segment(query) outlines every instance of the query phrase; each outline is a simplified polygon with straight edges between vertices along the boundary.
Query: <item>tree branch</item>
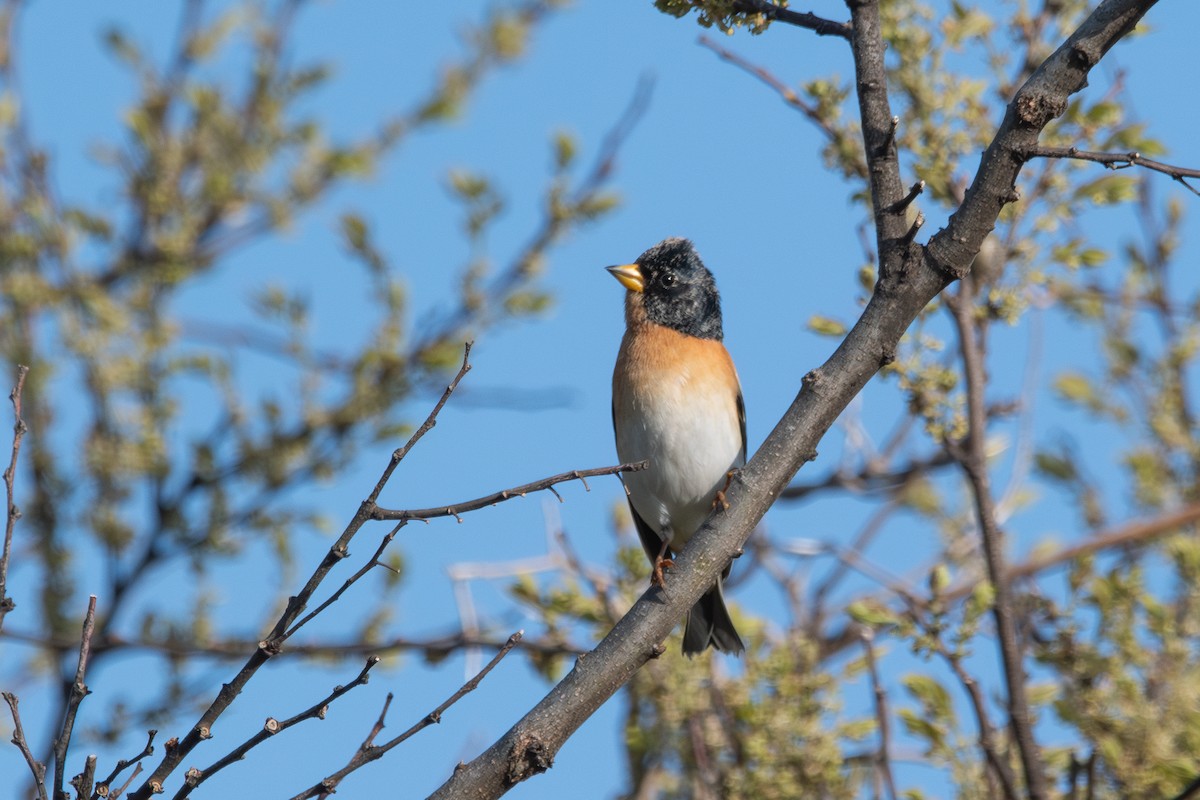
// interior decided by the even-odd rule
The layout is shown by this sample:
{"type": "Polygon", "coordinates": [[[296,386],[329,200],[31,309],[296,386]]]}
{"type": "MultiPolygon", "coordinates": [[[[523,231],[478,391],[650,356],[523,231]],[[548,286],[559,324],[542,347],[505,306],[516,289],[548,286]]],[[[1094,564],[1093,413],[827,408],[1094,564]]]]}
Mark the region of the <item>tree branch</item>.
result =
{"type": "Polygon", "coordinates": [[[95,624],[96,596],[91,594],[83,624],[77,666],[74,679],[70,685],[65,714],[59,735],[54,742],[54,762],[55,766],[54,785],[54,798],[63,796],[63,787],[65,780],[66,760],[77,712],[82,701],[90,692],[84,682],[91,646],[91,641],[95,624]]]}
{"type": "Polygon", "coordinates": [[[961,445],[947,441],[947,447],[959,461],[971,485],[988,576],[996,596],[992,606],[1006,687],[1010,722],[1025,773],[1027,789],[1031,800],[1046,800],[1048,793],[1039,747],[1033,734],[1031,717],[1025,692],[1026,681],[1023,650],[1017,636],[1014,615],[1015,606],[1008,578],[1002,536],[995,516],[995,502],[991,492],[986,453],[987,421],[984,396],[986,379],[983,348],[980,342],[982,330],[976,325],[973,280],[967,279],[960,284],[960,292],[948,304],[955,320],[966,382],[968,425],[966,441],[961,445]]]}
{"type": "Polygon", "coordinates": [[[798,12],[765,0],[739,0],[735,4],[735,10],[740,13],[752,13],[761,14],[770,19],[810,30],[821,36],[836,36],[849,40],[852,36],[852,27],[848,24],[822,18],[808,12],[798,12]]]}
{"type": "Polygon", "coordinates": [[[200,742],[211,737],[212,726],[265,663],[279,652],[288,630],[306,607],[308,601],[334,566],[347,556],[349,543],[371,516],[376,500],[398,465],[424,435],[436,425],[438,415],[462,379],[470,369],[469,357],[471,347],[470,343],[465,345],[462,365],[422,424],[413,434],[405,445],[395,451],[368,498],[361,502],[358,510],[299,593],[290,598],[286,608],[267,637],[262,641],[230,683],[223,684],[217,696],[186,736],[173,747],[164,748],[164,755],[158,766],[131,796],[131,800],[149,800],[150,796],[163,791],[165,780],[200,742]]]}
{"type": "Polygon", "coordinates": [[[376,507],[371,516],[373,520],[406,522],[412,520],[425,520],[442,517],[453,516],[461,523],[460,514],[492,506],[517,497],[523,497],[532,492],[552,489],[555,485],[574,480],[580,480],[588,490],[586,478],[620,473],[640,471],[648,467],[648,462],[642,461],[613,466],[570,471],[450,506],[410,510],[392,510],[376,507]]]}
{"type": "Polygon", "coordinates": [[[393,696],[389,694],[379,718],[367,737],[346,766],[314,786],[295,795],[291,800],[299,800],[334,793],[342,780],[352,772],[380,758],[389,751],[430,725],[440,723],[443,713],[470,692],[474,691],[482,681],[523,638],[523,630],[512,634],[496,654],[476,675],[416,724],[382,745],[374,746],[374,740],[384,727],[384,718],[393,696]]]}
{"type": "Polygon", "coordinates": [[[336,686],[328,695],[307,709],[282,722],[270,717],[266,720],[262,729],[223,757],[204,770],[190,769],[184,784],[174,796],[174,800],[183,800],[198,786],[226,767],[245,758],[247,753],[262,742],[308,719],[324,719],[330,705],[339,698],[355,688],[368,683],[370,670],[379,663],[381,657],[374,655],[368,657],[365,664],[356,677],[349,684],[336,686]]]}
{"type": "Polygon", "coordinates": [[[24,757],[34,779],[34,784],[39,800],[48,800],[48,796],[45,781],[46,766],[35,758],[27,742],[18,709],[19,699],[15,694],[3,691],[0,695],[9,706],[14,726],[11,742],[17,747],[24,757]]]}
{"type": "Polygon", "coordinates": [[[113,797],[120,793],[111,791],[112,784],[127,767],[135,765],[135,770],[131,775],[122,789],[128,786],[141,768],[139,761],[154,754],[153,742],[157,734],[157,730],[152,729],[147,732],[147,741],[141,752],[129,759],[120,759],[108,776],[96,785],[95,790],[100,797],[113,797]]]}
{"type": "Polygon", "coordinates": [[[6,521],[3,548],[0,554],[0,632],[7,614],[15,607],[15,603],[7,594],[7,581],[15,523],[22,514],[15,503],[14,488],[15,476],[22,439],[28,430],[22,416],[22,395],[25,381],[29,368],[23,365],[18,365],[16,383],[9,396],[14,409],[14,431],[10,462],[3,475],[6,492],[6,521]]]}
{"type": "Polygon", "coordinates": [[[907,231],[906,210],[899,205],[905,194],[900,177],[895,132],[899,120],[893,115],[888,96],[885,56],[886,45],[883,40],[878,0],[846,0],[851,12],[854,34],[851,40],[865,156],[867,163],[879,258],[880,281],[885,282],[898,275],[906,251],[910,250],[911,238],[904,240],[907,231]]]}
{"type": "MultiPolygon", "coordinates": [[[[807,102],[794,90],[766,69],[752,63],[732,51],[721,46],[706,36],[701,35],[698,40],[700,45],[710,50],[722,60],[735,66],[754,77],[775,91],[787,105],[798,110],[824,134],[827,140],[837,146],[847,137],[820,114],[815,106],[807,102]]],[[[864,180],[868,177],[865,161],[855,160],[851,168],[854,174],[864,180]]]]}
{"type": "Polygon", "coordinates": [[[1082,160],[1102,164],[1114,170],[1138,166],[1168,175],[1192,192],[1200,197],[1200,190],[1187,182],[1186,178],[1200,178],[1200,170],[1175,166],[1143,157],[1139,152],[1111,153],[1080,150],[1075,147],[1057,147],[1038,145],[1023,149],[1022,154],[1026,159],[1041,158],[1082,160]]]}
{"type": "Polygon", "coordinates": [[[863,645],[873,694],[877,723],[879,730],[879,747],[875,758],[877,771],[881,774],[890,800],[896,800],[896,789],[891,767],[890,752],[890,730],[887,697],[879,674],[874,647],[874,631],[864,627],[860,634],[863,645]]]}
{"type": "Polygon", "coordinates": [[[1010,102],[1000,128],[982,157],[980,165],[960,207],[951,217],[946,227],[931,238],[926,249],[927,263],[955,278],[965,275],[1004,206],[1019,199],[1014,183],[1026,159],[1025,153],[1037,146],[1038,136],[1048,123],[1066,111],[1069,97],[1086,86],[1088,74],[1114,44],[1130,32],[1157,0],[1103,0],[1067,40],[1036,69],[1010,102]]]}

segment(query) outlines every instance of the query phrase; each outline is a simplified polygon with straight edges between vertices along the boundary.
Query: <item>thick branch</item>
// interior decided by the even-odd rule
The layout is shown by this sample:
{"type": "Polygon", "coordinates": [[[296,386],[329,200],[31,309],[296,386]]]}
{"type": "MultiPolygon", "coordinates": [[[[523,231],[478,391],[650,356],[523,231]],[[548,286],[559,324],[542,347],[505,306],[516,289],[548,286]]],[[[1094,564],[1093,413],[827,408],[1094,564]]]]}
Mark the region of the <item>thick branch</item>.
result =
{"type": "Polygon", "coordinates": [[[888,98],[886,69],[884,61],[886,45],[883,40],[878,0],[846,0],[851,11],[854,34],[851,41],[853,53],[864,148],[867,162],[880,265],[880,279],[889,281],[899,273],[902,262],[911,242],[904,239],[909,227],[906,222],[906,209],[899,204],[905,195],[900,176],[895,134],[898,118],[893,116],[888,98]]]}
{"type": "Polygon", "coordinates": [[[1031,148],[1036,147],[1038,136],[1047,124],[1066,110],[1069,97],[1086,86],[1088,73],[1117,41],[1130,32],[1157,0],[1104,0],[1060,47],[1038,67],[1015,95],[996,135],[982,157],[981,163],[961,205],[944,229],[931,238],[926,249],[928,261],[951,276],[960,277],[966,273],[1004,205],[1018,199],[1015,182],[1031,148]]]}

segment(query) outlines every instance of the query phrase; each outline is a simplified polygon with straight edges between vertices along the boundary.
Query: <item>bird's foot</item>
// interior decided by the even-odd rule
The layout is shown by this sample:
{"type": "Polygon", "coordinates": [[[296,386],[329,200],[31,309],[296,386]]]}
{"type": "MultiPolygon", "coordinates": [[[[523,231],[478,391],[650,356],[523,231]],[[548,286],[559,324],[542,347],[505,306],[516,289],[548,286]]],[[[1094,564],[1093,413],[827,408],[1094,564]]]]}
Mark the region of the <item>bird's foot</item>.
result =
{"type": "Polygon", "coordinates": [[[673,559],[664,557],[660,555],[654,562],[651,578],[651,586],[665,587],[665,581],[664,572],[673,568],[674,564],[673,559]]]}
{"type": "Polygon", "coordinates": [[[728,511],[730,507],[729,503],[726,499],[725,493],[729,488],[731,484],[733,476],[736,473],[732,469],[727,473],[725,483],[723,487],[717,491],[713,500],[711,510],[716,511],[719,505],[723,511],[728,511]]]}

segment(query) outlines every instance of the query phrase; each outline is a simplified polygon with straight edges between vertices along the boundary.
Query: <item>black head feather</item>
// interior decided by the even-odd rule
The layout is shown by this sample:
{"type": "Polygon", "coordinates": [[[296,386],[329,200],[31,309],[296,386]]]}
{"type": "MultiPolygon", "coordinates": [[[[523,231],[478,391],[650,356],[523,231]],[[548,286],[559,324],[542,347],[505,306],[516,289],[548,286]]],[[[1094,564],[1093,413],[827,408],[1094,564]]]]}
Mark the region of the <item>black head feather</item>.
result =
{"type": "Polygon", "coordinates": [[[691,242],[683,238],[669,238],[648,249],[635,262],[641,271],[644,283],[642,298],[647,317],[651,321],[691,336],[719,340],[723,338],[722,319],[719,296],[712,273],[704,265],[691,242]]]}

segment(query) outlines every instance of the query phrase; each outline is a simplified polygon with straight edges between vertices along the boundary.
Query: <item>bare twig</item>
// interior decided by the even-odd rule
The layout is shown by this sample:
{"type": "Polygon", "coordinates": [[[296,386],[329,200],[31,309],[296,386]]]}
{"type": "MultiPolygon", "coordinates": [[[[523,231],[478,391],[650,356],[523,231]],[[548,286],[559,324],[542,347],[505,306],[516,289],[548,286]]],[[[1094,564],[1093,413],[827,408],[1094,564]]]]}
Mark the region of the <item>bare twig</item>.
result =
{"type": "Polygon", "coordinates": [[[910,188],[907,194],[902,198],[891,205],[888,210],[892,212],[904,211],[925,189],[925,180],[917,180],[910,188]]]}
{"type": "MultiPolygon", "coordinates": [[[[1135,520],[1116,528],[1096,532],[1080,543],[1054,552],[1035,556],[1008,569],[1006,579],[1010,584],[1015,581],[1034,577],[1053,568],[1071,563],[1084,556],[1136,544],[1144,544],[1154,539],[1200,521],[1200,501],[1147,520],[1135,520]]],[[[973,591],[974,583],[957,586],[947,590],[943,596],[947,601],[961,599],[973,591]]]]}
{"type": "Polygon", "coordinates": [[[15,694],[3,691],[0,695],[9,705],[14,726],[13,735],[11,741],[20,751],[24,757],[34,779],[34,784],[39,800],[48,800],[48,795],[45,783],[46,766],[35,758],[26,740],[23,727],[18,710],[19,700],[15,694]]]}
{"type": "Polygon", "coordinates": [[[83,772],[73,778],[70,782],[72,786],[76,789],[76,794],[77,800],[90,800],[94,787],[94,782],[97,765],[97,756],[93,754],[89,754],[85,760],[85,768],[83,772]]]}
{"type": "Polygon", "coordinates": [[[191,771],[184,784],[174,796],[174,800],[181,800],[189,795],[191,791],[218,772],[228,766],[244,758],[249,751],[266,740],[299,723],[309,719],[324,719],[330,704],[353,689],[368,682],[370,670],[382,659],[372,654],[367,660],[360,672],[349,684],[337,686],[325,697],[307,709],[282,722],[269,717],[261,730],[206,769],[191,771]]]}
{"type": "Polygon", "coordinates": [[[870,461],[855,473],[849,473],[841,468],[809,483],[791,485],[781,493],[781,499],[790,500],[802,499],[811,494],[828,489],[842,489],[852,492],[895,491],[904,487],[915,478],[927,476],[936,470],[954,463],[953,457],[941,450],[913,459],[907,463],[884,469],[870,461]]]}
{"type": "Polygon", "coordinates": [[[814,31],[818,35],[824,36],[831,35],[849,40],[852,36],[852,29],[849,24],[825,19],[808,12],[798,12],[765,0],[737,0],[736,9],[743,13],[759,13],[771,19],[814,31]]]}
{"type": "Polygon", "coordinates": [[[1015,777],[1008,761],[999,751],[981,688],[976,680],[963,667],[960,657],[945,650],[939,640],[936,648],[949,665],[961,684],[968,693],[977,722],[979,744],[992,771],[1001,784],[1006,800],[1020,800],[1021,796],[1017,790],[1015,777]]]}
{"type": "Polygon", "coordinates": [[[147,741],[141,752],[129,759],[120,759],[108,776],[96,785],[96,795],[103,797],[116,797],[128,787],[129,783],[141,770],[140,761],[154,753],[153,743],[158,731],[151,728],[147,733],[147,741]],[[136,768],[124,785],[114,792],[108,793],[111,785],[123,771],[131,765],[136,768]]]}
{"type": "Polygon", "coordinates": [[[855,0],[849,3],[854,34],[851,41],[864,150],[869,167],[868,173],[876,234],[880,281],[886,283],[898,276],[911,240],[903,241],[907,227],[904,210],[892,210],[904,194],[900,175],[895,133],[898,122],[892,112],[888,95],[884,42],[878,0],[855,0]]]}
{"type": "Polygon", "coordinates": [[[970,279],[962,281],[958,294],[947,301],[955,319],[966,382],[968,425],[966,440],[963,444],[948,443],[951,452],[959,461],[972,489],[988,575],[996,595],[992,608],[1006,687],[1010,722],[1025,773],[1026,787],[1031,800],[1046,800],[1048,793],[1039,747],[1035,738],[1025,690],[1026,684],[1023,653],[1016,631],[1014,600],[1009,582],[1001,532],[996,520],[994,498],[991,492],[986,453],[987,422],[984,396],[986,381],[983,347],[980,342],[982,331],[976,328],[973,283],[970,279]]]}
{"type": "Polygon", "coordinates": [[[141,772],[143,772],[143,766],[138,762],[135,766],[129,777],[124,784],[111,792],[112,793],[108,796],[109,800],[116,800],[124,794],[124,793],[141,772]]]}
{"type": "Polygon", "coordinates": [[[385,469],[366,502],[373,505],[395,469],[411,450],[437,423],[437,417],[462,379],[471,369],[469,358],[473,342],[467,342],[464,346],[463,360],[459,370],[444,391],[423,423],[403,446],[394,451],[389,464],[385,469]]]}
{"type": "Polygon", "coordinates": [[[53,747],[55,768],[54,783],[54,798],[62,796],[66,772],[66,760],[76,716],[82,700],[90,693],[84,681],[90,652],[92,636],[95,624],[96,596],[91,594],[82,628],[78,661],[74,679],[70,684],[65,713],[61,729],[53,747]]]}
{"type": "Polygon", "coordinates": [[[338,588],[331,596],[289,628],[283,636],[283,640],[289,639],[302,627],[339,599],[349,588],[375,567],[383,565],[380,558],[385,550],[405,523],[401,522],[385,535],[370,559],[338,588]]]}
{"type": "MultiPolygon", "coordinates": [[[[760,81],[775,91],[786,104],[798,110],[824,134],[827,140],[836,145],[840,145],[846,140],[846,135],[831,124],[829,120],[823,117],[814,105],[807,102],[793,89],[765,68],[755,64],[736,53],[720,45],[708,37],[701,35],[698,40],[699,44],[715,53],[720,59],[737,67],[760,81]]],[[[867,179],[867,168],[865,162],[857,156],[850,165],[851,170],[858,178],[867,179]]],[[[850,148],[846,146],[845,151],[849,152],[850,148]]]]}
{"type": "MultiPolygon", "coordinates": [[[[396,637],[373,643],[358,641],[314,641],[288,644],[289,655],[327,659],[335,659],[374,653],[381,655],[410,652],[437,659],[460,650],[471,649],[493,650],[502,646],[505,640],[486,634],[471,634],[461,631],[423,638],[396,637]]],[[[229,639],[201,644],[186,644],[170,640],[140,639],[93,639],[93,654],[116,652],[147,651],[174,658],[182,658],[199,656],[225,661],[245,659],[245,653],[257,646],[257,641],[241,639],[229,639]]],[[[522,639],[521,651],[542,655],[577,656],[585,652],[587,648],[554,637],[522,639]]],[[[62,639],[11,632],[4,637],[50,649],[59,649],[70,646],[71,642],[62,639]]]]}
{"type": "Polygon", "coordinates": [[[10,462],[3,475],[6,492],[6,521],[3,548],[0,554],[0,631],[4,630],[3,625],[7,613],[15,607],[15,603],[7,594],[7,581],[15,523],[22,514],[15,503],[14,490],[15,476],[22,439],[28,430],[22,416],[22,395],[25,381],[29,368],[23,365],[18,365],[16,383],[9,396],[13,406],[15,419],[13,441],[10,462]]]}
{"type": "Polygon", "coordinates": [[[1167,175],[1187,188],[1191,192],[1200,196],[1200,190],[1188,182],[1188,178],[1200,178],[1200,169],[1180,167],[1149,159],[1137,152],[1113,153],[1081,150],[1075,147],[1058,147],[1038,145],[1025,148],[1022,152],[1023,157],[1027,159],[1037,158],[1068,159],[1087,161],[1101,164],[1114,170],[1138,166],[1167,175]]]}
{"type": "Polygon", "coordinates": [[[368,498],[362,502],[354,516],[298,594],[290,598],[286,608],[266,638],[261,641],[234,678],[225,684],[194,726],[173,748],[164,748],[164,755],[158,766],[131,796],[132,800],[149,800],[151,795],[162,792],[165,779],[200,742],[210,737],[212,726],[265,663],[278,653],[289,629],[304,610],[309,600],[334,566],[347,556],[349,543],[371,516],[377,498],[398,465],[424,435],[436,425],[438,415],[461,380],[470,369],[469,357],[471,345],[465,345],[462,365],[423,423],[413,434],[405,445],[395,451],[368,498]]]}
{"type": "Polygon", "coordinates": [[[886,694],[879,674],[873,642],[874,631],[869,628],[863,628],[861,633],[874,699],[877,723],[879,730],[879,747],[876,757],[876,767],[884,782],[889,800],[895,800],[897,795],[891,767],[890,744],[890,722],[886,694]]]}
{"type": "Polygon", "coordinates": [[[386,521],[397,521],[422,520],[450,516],[458,518],[460,514],[494,505],[518,497],[523,497],[532,492],[547,490],[557,484],[575,480],[583,482],[589,477],[639,471],[648,467],[648,462],[642,461],[606,467],[569,471],[530,483],[497,492],[454,505],[412,510],[392,510],[376,507],[372,514],[372,519],[386,521]]]}
{"type": "Polygon", "coordinates": [[[524,631],[519,631],[511,636],[491,660],[472,678],[441,704],[410,728],[382,745],[374,746],[374,740],[384,726],[384,717],[393,697],[389,694],[380,716],[367,737],[357,750],[345,767],[327,777],[319,783],[295,795],[291,800],[302,800],[313,797],[322,797],[335,792],[339,784],[346,776],[367,764],[379,759],[390,750],[430,725],[439,723],[444,712],[467,694],[474,690],[487,675],[521,640],[524,631]]]}

